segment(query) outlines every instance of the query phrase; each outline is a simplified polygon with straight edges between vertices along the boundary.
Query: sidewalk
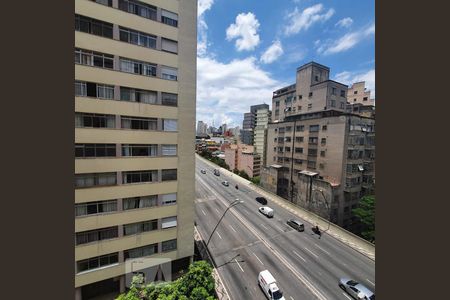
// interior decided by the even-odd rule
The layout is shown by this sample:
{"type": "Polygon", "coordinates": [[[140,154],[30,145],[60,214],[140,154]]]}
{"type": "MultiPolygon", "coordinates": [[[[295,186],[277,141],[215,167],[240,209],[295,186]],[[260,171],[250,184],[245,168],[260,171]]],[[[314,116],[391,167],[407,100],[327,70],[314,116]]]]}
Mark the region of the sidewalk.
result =
{"type": "MultiPolygon", "coordinates": [[[[300,218],[308,222],[312,225],[317,225],[321,228],[328,228],[329,221],[296,205],[277,195],[267,191],[247,180],[225,169],[218,166],[197,154],[200,159],[229,176],[240,183],[243,186],[266,197],[277,204],[281,206],[300,218]]],[[[375,245],[332,223],[330,223],[330,228],[325,232],[329,235],[371,259],[375,261],[375,245]]]]}

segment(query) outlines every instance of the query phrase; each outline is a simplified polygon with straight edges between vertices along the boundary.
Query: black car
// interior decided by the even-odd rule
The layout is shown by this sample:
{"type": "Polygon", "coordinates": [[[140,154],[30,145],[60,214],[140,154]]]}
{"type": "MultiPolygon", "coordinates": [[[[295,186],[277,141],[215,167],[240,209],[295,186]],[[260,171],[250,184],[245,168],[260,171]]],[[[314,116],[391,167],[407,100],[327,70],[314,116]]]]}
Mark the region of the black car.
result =
{"type": "Polygon", "coordinates": [[[267,200],[263,197],[256,197],[255,200],[261,204],[265,205],[267,204],[267,200]]]}

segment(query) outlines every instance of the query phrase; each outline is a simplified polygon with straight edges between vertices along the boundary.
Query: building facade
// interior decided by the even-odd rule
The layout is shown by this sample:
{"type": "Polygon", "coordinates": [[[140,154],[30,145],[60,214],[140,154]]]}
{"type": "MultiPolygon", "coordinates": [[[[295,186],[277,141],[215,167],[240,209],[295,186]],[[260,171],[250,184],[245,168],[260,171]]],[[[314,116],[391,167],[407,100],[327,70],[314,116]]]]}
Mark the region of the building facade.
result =
{"type": "MultiPolygon", "coordinates": [[[[163,261],[175,272],[188,266],[194,254],[194,169],[196,73],[196,32],[197,2],[193,0],[144,0],[136,1],[114,0],[75,0],[75,229],[75,299],[89,299],[102,295],[114,296],[124,291],[129,282],[129,274],[139,268],[133,261],[163,261]]],[[[155,278],[146,278],[150,282],[165,275],[158,272],[155,278]]]]}
{"type": "Polygon", "coordinates": [[[375,99],[371,99],[371,92],[365,87],[365,83],[363,80],[362,82],[358,82],[351,85],[348,89],[347,99],[348,103],[352,104],[356,104],[356,103],[364,105],[369,105],[374,106],[375,104],[375,99]]]}
{"type": "Polygon", "coordinates": [[[374,193],[375,164],[375,119],[371,116],[348,113],[346,102],[347,86],[327,79],[330,73],[328,68],[312,62],[297,69],[297,83],[274,92],[273,103],[275,122],[268,124],[266,163],[261,173],[261,184],[267,189],[345,228],[352,229],[355,220],[350,211],[358,205],[361,196],[374,193]]]}
{"type": "Polygon", "coordinates": [[[255,151],[259,155],[262,160],[262,164],[265,165],[266,159],[267,137],[267,127],[271,119],[271,112],[268,108],[264,107],[256,110],[255,117],[254,141],[255,151]]]}
{"type": "Polygon", "coordinates": [[[261,104],[259,105],[255,105],[250,107],[250,112],[246,113],[244,113],[243,126],[243,127],[241,131],[240,138],[242,143],[248,145],[253,145],[254,143],[254,131],[256,124],[256,113],[258,109],[269,109],[269,105],[265,104],[261,104]]]}
{"type": "Polygon", "coordinates": [[[261,167],[261,158],[258,154],[254,152],[254,147],[250,145],[240,144],[231,144],[224,149],[225,155],[225,161],[231,170],[235,170],[244,171],[252,178],[260,175],[261,167]]]}
{"type": "Polygon", "coordinates": [[[208,128],[207,124],[202,121],[198,121],[197,123],[197,127],[196,134],[200,136],[201,135],[206,135],[207,133],[207,126],[208,128]]]}

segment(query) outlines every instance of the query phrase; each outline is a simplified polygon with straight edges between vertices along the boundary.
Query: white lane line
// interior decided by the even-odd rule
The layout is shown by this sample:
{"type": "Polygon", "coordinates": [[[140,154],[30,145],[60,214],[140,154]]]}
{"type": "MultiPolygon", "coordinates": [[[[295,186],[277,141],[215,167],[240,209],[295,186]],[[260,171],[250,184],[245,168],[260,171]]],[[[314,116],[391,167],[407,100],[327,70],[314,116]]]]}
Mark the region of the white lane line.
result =
{"type": "Polygon", "coordinates": [[[247,214],[249,214],[249,212],[245,209],[241,209],[247,214]]]}
{"type": "Polygon", "coordinates": [[[264,228],[265,230],[269,230],[268,229],[264,224],[260,224],[260,226],[264,228]]]}
{"type": "Polygon", "coordinates": [[[201,208],[202,213],[206,216],[206,214],[201,208]]]}
{"type": "Polygon", "coordinates": [[[216,212],[220,214],[219,210],[216,208],[215,207],[216,212]]]}
{"type": "Polygon", "coordinates": [[[342,293],[344,296],[350,300],[354,300],[353,299],[349,297],[346,293],[342,293]]]}
{"type": "Polygon", "coordinates": [[[315,243],[314,245],[321,250],[329,255],[330,255],[330,253],[319,246],[315,243]]]}
{"type": "Polygon", "coordinates": [[[318,258],[318,255],[317,255],[307,248],[305,247],[304,249],[311,253],[313,255],[318,258]]]}
{"type": "Polygon", "coordinates": [[[222,238],[221,236],[218,231],[217,234],[218,235],[221,240],[222,238]]]}
{"type": "Polygon", "coordinates": [[[366,279],[368,282],[375,286],[375,284],[373,282],[368,279],[366,279]]]}
{"type": "Polygon", "coordinates": [[[290,296],[290,299],[293,300],[294,300],[294,298],[290,296]]]}
{"type": "Polygon", "coordinates": [[[299,254],[294,250],[293,249],[293,253],[303,260],[305,262],[307,261],[299,254]]]}
{"type": "Polygon", "coordinates": [[[235,261],[241,270],[243,273],[244,271],[236,259],[235,260],[235,261]]]}
{"type": "Polygon", "coordinates": [[[255,253],[253,253],[253,254],[262,265],[264,266],[264,265],[260,259],[259,259],[255,253]]]}
{"type": "Polygon", "coordinates": [[[229,225],[234,232],[236,232],[236,230],[230,225],[229,225]]]}

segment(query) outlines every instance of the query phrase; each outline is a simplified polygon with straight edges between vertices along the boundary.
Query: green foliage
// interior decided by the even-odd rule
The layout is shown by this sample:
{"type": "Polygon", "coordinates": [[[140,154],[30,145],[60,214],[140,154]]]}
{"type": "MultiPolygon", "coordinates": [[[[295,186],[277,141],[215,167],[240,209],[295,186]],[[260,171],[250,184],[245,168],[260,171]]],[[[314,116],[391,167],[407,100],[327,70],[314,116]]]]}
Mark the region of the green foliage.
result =
{"type": "Polygon", "coordinates": [[[358,207],[352,210],[353,214],[359,219],[363,226],[361,233],[362,237],[369,241],[374,242],[375,238],[375,198],[374,194],[369,196],[364,196],[360,201],[358,207]]]}
{"type": "Polygon", "coordinates": [[[186,300],[190,299],[199,300],[215,300],[215,284],[214,279],[212,276],[212,267],[205,261],[197,261],[190,265],[188,272],[177,280],[171,283],[167,282],[157,284],[151,283],[147,285],[143,286],[143,278],[139,275],[133,277],[131,286],[128,292],[119,296],[116,300],[186,300]]]}
{"type": "Polygon", "coordinates": [[[240,171],[239,172],[239,176],[240,176],[248,180],[250,179],[249,175],[244,171],[242,170],[240,171]]]}
{"type": "Polygon", "coordinates": [[[239,175],[239,170],[235,168],[233,171],[233,173],[239,175]]]}
{"type": "Polygon", "coordinates": [[[252,183],[256,184],[257,185],[261,184],[260,183],[260,176],[255,176],[257,177],[254,177],[250,179],[252,183]]]}

